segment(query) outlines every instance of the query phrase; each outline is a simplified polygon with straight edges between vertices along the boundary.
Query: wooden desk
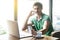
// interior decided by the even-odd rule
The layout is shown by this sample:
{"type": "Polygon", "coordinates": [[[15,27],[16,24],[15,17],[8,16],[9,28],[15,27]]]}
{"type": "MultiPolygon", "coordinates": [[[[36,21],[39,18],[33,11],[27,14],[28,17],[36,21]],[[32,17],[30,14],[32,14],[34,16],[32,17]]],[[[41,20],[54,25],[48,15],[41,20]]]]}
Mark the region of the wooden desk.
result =
{"type": "Polygon", "coordinates": [[[59,39],[54,37],[48,36],[43,36],[45,37],[41,39],[37,39],[32,37],[20,39],[21,40],[54,40],[59,39]]]}
{"type": "MultiPolygon", "coordinates": [[[[14,36],[10,35],[9,36],[5,35],[1,35],[0,38],[0,40],[35,40],[35,38],[31,37],[24,38],[20,39],[14,36]]],[[[44,36],[44,38],[42,39],[38,39],[41,40],[55,40],[59,38],[55,38],[50,36],[44,36]]],[[[37,38],[36,40],[38,40],[37,38]]]]}

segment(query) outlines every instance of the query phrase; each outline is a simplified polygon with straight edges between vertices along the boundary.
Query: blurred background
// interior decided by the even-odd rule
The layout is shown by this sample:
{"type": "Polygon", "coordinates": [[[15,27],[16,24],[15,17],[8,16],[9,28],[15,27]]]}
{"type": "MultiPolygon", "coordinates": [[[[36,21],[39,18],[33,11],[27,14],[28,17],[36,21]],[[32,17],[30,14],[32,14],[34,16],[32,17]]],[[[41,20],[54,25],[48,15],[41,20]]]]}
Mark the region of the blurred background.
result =
{"type": "Polygon", "coordinates": [[[36,2],[41,2],[43,5],[43,11],[42,12],[50,16],[51,17],[51,21],[53,25],[54,30],[58,31],[59,29],[60,31],[60,0],[0,0],[0,35],[8,34],[9,33],[8,28],[7,20],[8,22],[8,20],[17,21],[18,23],[19,32],[22,31],[23,26],[26,18],[28,15],[30,11],[31,10],[32,10],[33,3],[36,2]],[[57,26],[58,26],[58,27],[57,28],[57,26]]]}

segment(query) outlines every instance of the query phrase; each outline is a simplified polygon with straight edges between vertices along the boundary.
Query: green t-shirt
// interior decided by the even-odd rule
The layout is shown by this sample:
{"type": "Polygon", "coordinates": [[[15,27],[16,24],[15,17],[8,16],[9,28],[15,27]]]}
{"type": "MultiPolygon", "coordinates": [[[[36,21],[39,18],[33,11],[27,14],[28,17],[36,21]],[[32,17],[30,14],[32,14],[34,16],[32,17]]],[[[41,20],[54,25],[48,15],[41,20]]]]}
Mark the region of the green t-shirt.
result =
{"type": "Polygon", "coordinates": [[[34,27],[33,28],[37,31],[41,29],[43,29],[43,25],[45,21],[49,21],[50,23],[48,30],[45,34],[46,35],[50,35],[53,30],[53,29],[50,18],[49,17],[49,16],[42,13],[41,19],[38,21],[35,16],[30,19],[32,20],[30,20],[34,25],[34,27]]]}

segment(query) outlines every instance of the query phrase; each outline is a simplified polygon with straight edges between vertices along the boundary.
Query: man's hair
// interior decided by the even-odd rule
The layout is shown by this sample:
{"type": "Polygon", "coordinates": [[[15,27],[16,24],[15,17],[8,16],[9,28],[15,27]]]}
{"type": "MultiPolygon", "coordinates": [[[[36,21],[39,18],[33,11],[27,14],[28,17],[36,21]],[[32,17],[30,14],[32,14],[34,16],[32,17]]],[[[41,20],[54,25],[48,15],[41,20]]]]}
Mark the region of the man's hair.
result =
{"type": "Polygon", "coordinates": [[[37,6],[41,8],[42,8],[42,4],[39,2],[35,2],[33,6],[37,6]]]}

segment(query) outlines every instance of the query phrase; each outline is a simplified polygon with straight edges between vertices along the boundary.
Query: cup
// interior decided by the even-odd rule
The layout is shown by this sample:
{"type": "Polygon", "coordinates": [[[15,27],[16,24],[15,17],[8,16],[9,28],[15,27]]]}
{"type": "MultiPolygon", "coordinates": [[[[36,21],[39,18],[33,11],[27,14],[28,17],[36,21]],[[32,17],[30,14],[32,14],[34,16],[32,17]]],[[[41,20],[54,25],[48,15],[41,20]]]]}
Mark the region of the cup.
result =
{"type": "Polygon", "coordinates": [[[42,32],[37,32],[36,38],[37,37],[42,37],[41,34],[42,36],[42,32]]]}
{"type": "Polygon", "coordinates": [[[28,26],[28,32],[31,33],[32,27],[33,26],[28,26]]]}

